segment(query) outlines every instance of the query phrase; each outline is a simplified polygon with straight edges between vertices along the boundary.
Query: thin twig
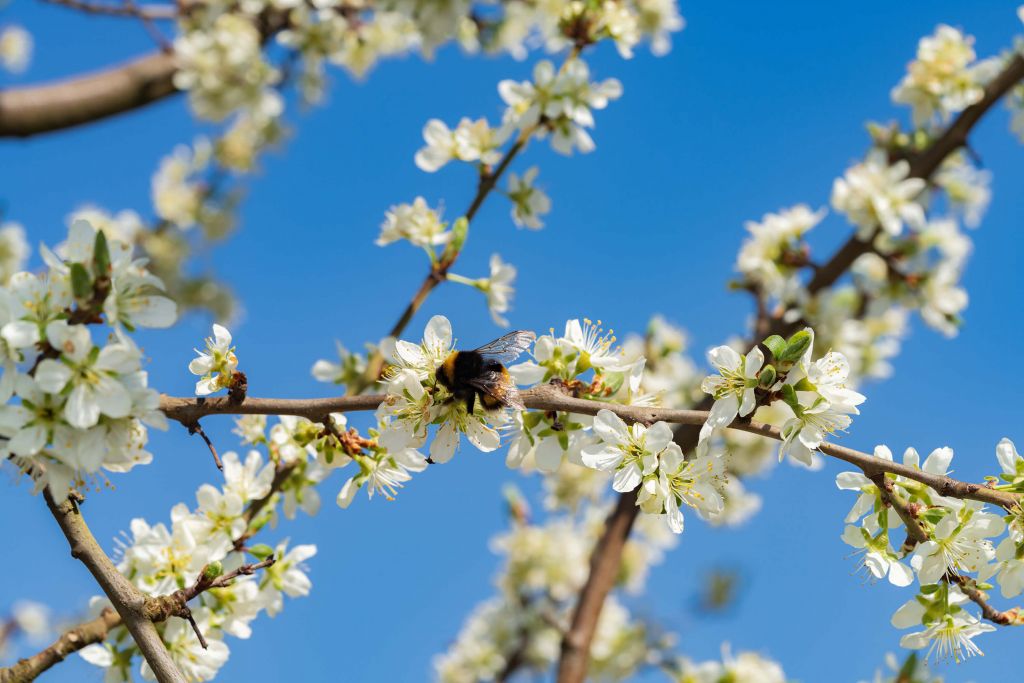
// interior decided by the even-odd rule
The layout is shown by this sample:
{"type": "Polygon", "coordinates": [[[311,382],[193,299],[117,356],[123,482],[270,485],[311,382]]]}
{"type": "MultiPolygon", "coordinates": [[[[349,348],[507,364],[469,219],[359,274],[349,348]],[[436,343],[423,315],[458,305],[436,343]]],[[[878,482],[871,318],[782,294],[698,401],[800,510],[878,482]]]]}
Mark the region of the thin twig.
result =
{"type": "Polygon", "coordinates": [[[188,427],[190,434],[199,434],[209,448],[217,468],[223,472],[224,468],[223,463],[212,441],[202,428],[197,420],[195,423],[188,427]]]}

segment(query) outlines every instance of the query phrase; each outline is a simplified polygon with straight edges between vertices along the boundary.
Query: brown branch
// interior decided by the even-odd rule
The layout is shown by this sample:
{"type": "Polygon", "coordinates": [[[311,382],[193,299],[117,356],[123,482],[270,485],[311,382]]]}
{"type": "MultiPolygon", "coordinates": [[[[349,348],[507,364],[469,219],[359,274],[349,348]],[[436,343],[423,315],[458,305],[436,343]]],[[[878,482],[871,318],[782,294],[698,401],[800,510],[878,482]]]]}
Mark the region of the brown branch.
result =
{"type": "Polygon", "coordinates": [[[174,663],[153,623],[146,615],[145,609],[147,598],[126,578],[122,575],[99,545],[86,524],[75,501],[71,498],[58,505],[47,490],[43,490],[46,503],[69,543],[72,557],[82,562],[94,577],[118,613],[160,683],[185,683],[185,679],[174,663]]]}
{"type": "Polygon", "coordinates": [[[102,642],[110,631],[121,624],[121,618],[114,609],[107,607],[96,618],[78,625],[62,634],[52,645],[29,657],[19,660],[16,664],[0,670],[0,683],[23,683],[34,680],[40,675],[70,655],[92,644],[102,642]]]}
{"type": "Polygon", "coordinates": [[[202,428],[197,420],[194,424],[188,427],[190,434],[199,434],[210,450],[216,466],[218,470],[223,471],[224,467],[221,459],[215,446],[210,438],[202,428]]]}
{"type": "Polygon", "coordinates": [[[1003,611],[997,609],[988,602],[988,595],[977,587],[976,581],[970,577],[954,574],[947,574],[944,578],[948,582],[959,586],[961,590],[969,599],[980,607],[983,618],[999,625],[1024,625],[1024,617],[1019,607],[1003,611]]]}
{"type": "Polygon", "coordinates": [[[589,575],[575,607],[569,629],[563,634],[557,681],[583,681],[586,677],[591,643],[607,596],[615,584],[619,575],[624,547],[640,510],[636,503],[637,491],[620,494],[616,506],[606,521],[605,528],[591,554],[589,575]]]}
{"type": "Polygon", "coordinates": [[[144,614],[150,621],[157,622],[163,621],[175,616],[189,620],[205,650],[206,646],[205,639],[196,626],[187,603],[208,590],[228,587],[240,576],[253,575],[256,571],[272,566],[277,560],[272,556],[258,563],[244,564],[232,571],[218,575],[208,575],[209,564],[203,569],[191,586],[177,590],[167,595],[149,598],[145,601],[144,614]]]}
{"type": "MultiPolygon", "coordinates": [[[[1024,57],[1016,53],[1000,73],[986,86],[982,99],[962,111],[948,128],[927,148],[910,157],[909,177],[929,180],[949,155],[967,144],[970,131],[990,109],[1018,83],[1024,80],[1024,57]]],[[[872,250],[874,235],[866,241],[859,239],[855,233],[828,261],[815,271],[807,287],[809,293],[813,295],[831,286],[843,276],[858,257],[872,250]]],[[[786,336],[803,325],[803,321],[788,323],[776,319],[770,333],[786,336]]]]}
{"type": "Polygon", "coordinates": [[[121,65],[91,74],[79,76],[49,84],[0,90],[0,137],[26,137],[55,131],[100,120],[148,105],[178,92],[172,81],[175,68],[173,56],[162,52],[155,52],[121,65]]]}
{"type": "Polygon", "coordinates": [[[911,552],[917,544],[929,540],[929,536],[918,520],[914,512],[907,503],[894,489],[892,481],[886,477],[884,473],[879,473],[869,476],[878,488],[883,502],[897,512],[907,531],[907,537],[902,547],[904,554],[911,552]]]}
{"type": "Polygon", "coordinates": [[[179,9],[173,5],[147,5],[139,6],[130,1],[119,5],[94,2],[89,2],[85,0],[42,0],[43,2],[90,14],[99,15],[142,19],[150,21],[173,20],[179,16],[179,9]]]}
{"type": "MultiPolygon", "coordinates": [[[[459,256],[461,250],[452,250],[452,252],[434,263],[415,294],[389,332],[389,337],[398,338],[434,289],[445,280],[448,272],[459,256]]],[[[539,124],[523,130],[495,168],[491,170],[486,168],[481,171],[477,191],[463,217],[470,223],[513,160],[525,147],[531,135],[536,131],[539,124]]],[[[382,353],[378,350],[369,358],[361,389],[371,386],[379,380],[385,361],[382,353]]]]}
{"type": "MultiPolygon", "coordinates": [[[[282,414],[299,416],[322,422],[328,413],[375,410],[384,399],[384,395],[363,395],[310,399],[247,398],[236,403],[224,398],[212,399],[173,397],[162,395],[160,407],[167,417],[186,424],[208,414],[282,414]]],[[[521,397],[527,409],[593,415],[606,408],[628,422],[652,423],[660,421],[687,426],[694,432],[708,419],[708,410],[675,409],[646,406],[630,406],[570,397],[555,384],[544,384],[522,391],[521,397]]],[[[832,443],[823,443],[819,452],[852,464],[862,469],[869,477],[885,471],[928,485],[944,496],[971,499],[996,504],[1008,509],[1019,501],[1019,495],[930,473],[832,443]]],[[[727,427],[781,441],[783,437],[779,428],[767,424],[740,419],[727,427]]]]}

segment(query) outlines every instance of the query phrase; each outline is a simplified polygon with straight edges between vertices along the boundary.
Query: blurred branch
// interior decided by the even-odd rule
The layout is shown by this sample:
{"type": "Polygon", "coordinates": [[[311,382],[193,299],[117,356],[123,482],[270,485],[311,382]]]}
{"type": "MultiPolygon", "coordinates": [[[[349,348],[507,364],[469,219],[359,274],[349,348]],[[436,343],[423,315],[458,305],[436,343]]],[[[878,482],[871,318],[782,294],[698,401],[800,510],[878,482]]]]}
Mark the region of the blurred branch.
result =
{"type": "Polygon", "coordinates": [[[123,64],[96,73],[79,76],[49,84],[6,89],[0,91],[0,137],[29,137],[100,120],[145,106],[178,92],[172,81],[175,68],[173,55],[158,51],[123,64]]]}
{"type": "Polygon", "coordinates": [[[161,20],[175,20],[179,15],[179,8],[173,5],[137,5],[131,2],[125,2],[121,4],[108,4],[83,0],[42,0],[42,2],[60,6],[90,14],[141,19],[150,21],[161,20]]]}
{"type": "Polygon", "coordinates": [[[33,680],[56,664],[64,660],[67,656],[76,652],[91,644],[103,642],[110,630],[121,624],[121,618],[114,609],[107,607],[98,616],[63,633],[53,644],[36,654],[20,660],[14,665],[0,670],[0,683],[24,683],[33,680]]]}

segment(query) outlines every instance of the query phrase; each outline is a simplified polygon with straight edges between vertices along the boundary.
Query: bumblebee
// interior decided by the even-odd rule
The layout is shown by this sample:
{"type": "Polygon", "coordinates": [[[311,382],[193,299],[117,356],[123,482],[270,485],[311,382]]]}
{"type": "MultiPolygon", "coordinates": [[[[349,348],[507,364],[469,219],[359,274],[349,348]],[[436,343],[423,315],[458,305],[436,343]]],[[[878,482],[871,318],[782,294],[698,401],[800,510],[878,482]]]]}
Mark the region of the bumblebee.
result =
{"type": "Polygon", "coordinates": [[[477,397],[485,409],[494,410],[504,407],[525,409],[515,385],[505,365],[514,360],[534,342],[536,335],[531,331],[514,331],[476,349],[469,351],[454,350],[435,372],[436,380],[451,392],[454,400],[464,401],[469,414],[473,413],[477,397]]]}

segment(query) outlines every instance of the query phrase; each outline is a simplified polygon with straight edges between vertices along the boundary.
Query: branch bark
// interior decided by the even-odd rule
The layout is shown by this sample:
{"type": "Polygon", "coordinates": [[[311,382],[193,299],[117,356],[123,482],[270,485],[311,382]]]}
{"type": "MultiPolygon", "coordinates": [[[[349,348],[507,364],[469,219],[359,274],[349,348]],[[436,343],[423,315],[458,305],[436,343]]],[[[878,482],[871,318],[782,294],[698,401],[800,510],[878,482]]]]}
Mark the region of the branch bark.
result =
{"type": "Polygon", "coordinates": [[[94,577],[117,611],[155,675],[159,683],[187,683],[185,679],[172,660],[154,624],[146,615],[147,598],[129,581],[120,573],[95,539],[84,520],[76,503],[71,498],[60,504],[56,503],[48,491],[43,491],[46,503],[69,543],[72,557],[82,562],[94,577]]]}
{"type": "Polygon", "coordinates": [[[65,632],[50,646],[36,654],[20,660],[11,667],[0,669],[0,683],[24,683],[34,680],[43,673],[72,654],[91,644],[102,642],[110,631],[121,623],[121,618],[115,610],[108,607],[103,610],[100,615],[65,632]]]}
{"type": "Polygon", "coordinates": [[[176,69],[173,55],[162,52],[154,52],[121,65],[94,73],[75,77],[49,84],[0,90],[0,137],[26,137],[55,131],[97,121],[148,105],[178,92],[173,83],[173,76],[176,69]]]}
{"type": "MultiPolygon", "coordinates": [[[[240,402],[225,398],[208,399],[161,396],[160,409],[169,418],[187,425],[206,414],[279,414],[305,417],[314,421],[322,421],[329,413],[375,410],[386,396],[377,394],[308,399],[245,398],[240,402]]],[[[554,384],[543,384],[521,392],[521,398],[527,409],[593,415],[605,408],[628,422],[651,424],[659,421],[686,426],[688,432],[694,434],[692,445],[696,445],[696,434],[710,414],[707,410],[675,409],[646,406],[631,406],[571,397],[554,384]]],[[[930,473],[832,443],[822,443],[819,452],[860,467],[869,477],[882,472],[893,473],[927,485],[944,496],[971,499],[1011,508],[1021,499],[1019,495],[930,473]]],[[[739,419],[727,427],[781,441],[783,437],[779,428],[768,424],[739,419]]]]}

